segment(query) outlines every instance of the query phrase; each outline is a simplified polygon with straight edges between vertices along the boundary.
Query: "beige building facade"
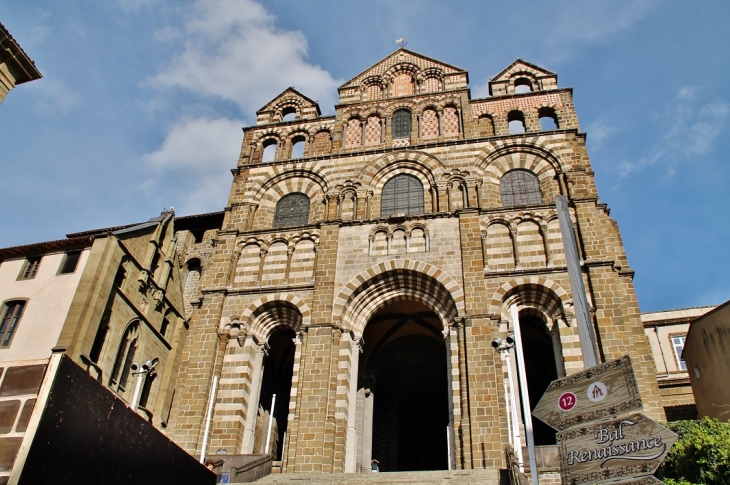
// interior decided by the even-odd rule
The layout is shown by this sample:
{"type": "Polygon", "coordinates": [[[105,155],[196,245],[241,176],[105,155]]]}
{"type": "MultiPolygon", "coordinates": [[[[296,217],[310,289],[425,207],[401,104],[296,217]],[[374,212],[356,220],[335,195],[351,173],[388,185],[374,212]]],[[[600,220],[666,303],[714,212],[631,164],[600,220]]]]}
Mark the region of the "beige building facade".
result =
{"type": "Polygon", "coordinates": [[[657,371],[657,380],[667,421],[674,421],[684,419],[697,419],[697,409],[690,381],[688,367],[683,355],[686,337],[692,321],[711,311],[713,306],[701,307],[641,313],[641,318],[646,335],[649,340],[657,371]]]}
{"type": "MultiPolygon", "coordinates": [[[[504,450],[510,441],[505,384],[508,374],[503,355],[491,348],[493,339],[507,337],[517,323],[522,331],[531,408],[552,379],[584,369],[555,201],[559,194],[568,198],[601,360],[631,355],[647,415],[664,420],[651,345],[643,326],[618,226],[598,197],[588,154],[573,103],[572,89],[558,87],[557,74],[518,59],[490,80],[490,98],[471,99],[467,71],[401,48],[341,86],[334,116],[322,116],[317,103],[291,87],[257,112],[257,125],[246,128],[228,202],[222,214],[202,215],[197,227],[177,234],[189,328],[168,429],[172,438],[191,454],[246,454],[266,451],[268,415],[274,416],[269,448],[284,472],[357,472],[369,469],[371,459],[378,459],[382,471],[505,467],[504,450]],[[213,414],[209,427],[204,417],[212,395],[213,414]],[[519,309],[519,323],[509,318],[512,305],[519,309]]],[[[537,444],[554,444],[552,430],[536,425],[537,444]]]]}
{"type": "Polygon", "coordinates": [[[686,339],[684,350],[684,358],[688,369],[689,377],[696,402],[698,416],[715,418],[726,422],[730,422],[730,358],[728,352],[730,345],[730,300],[694,320],[691,324],[686,339]]]}
{"type": "Polygon", "coordinates": [[[131,404],[139,381],[136,404],[140,415],[163,431],[167,424],[183,345],[187,332],[172,212],[166,212],[145,223],[73,234],[61,240],[0,249],[0,484],[21,472],[13,467],[17,458],[22,461],[34,439],[33,433],[27,433],[43,414],[47,396],[42,389],[49,390],[54,378],[53,357],[65,354],[126,403],[131,404]],[[139,375],[146,360],[150,363],[151,371],[139,375]]]}

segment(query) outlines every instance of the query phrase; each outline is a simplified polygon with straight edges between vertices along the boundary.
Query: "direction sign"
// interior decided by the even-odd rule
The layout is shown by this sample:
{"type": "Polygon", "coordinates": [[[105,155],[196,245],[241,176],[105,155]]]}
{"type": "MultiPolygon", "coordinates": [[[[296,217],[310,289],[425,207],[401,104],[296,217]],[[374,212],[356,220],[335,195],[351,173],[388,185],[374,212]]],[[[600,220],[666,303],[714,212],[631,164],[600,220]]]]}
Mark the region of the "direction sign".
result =
{"type": "Polygon", "coordinates": [[[613,481],[597,482],[597,485],[664,485],[663,482],[651,475],[644,475],[646,476],[630,478],[623,480],[613,481]]]}
{"type": "Polygon", "coordinates": [[[586,370],[552,382],[548,387],[532,414],[559,431],[585,423],[643,409],[635,375],[628,355],[619,359],[596,366],[586,370]]]}
{"type": "Polygon", "coordinates": [[[640,413],[636,413],[625,417],[608,420],[593,424],[573,428],[557,433],[561,477],[563,485],[574,485],[588,483],[603,483],[614,480],[653,473],[667,454],[677,437],[672,431],[640,413]]]}

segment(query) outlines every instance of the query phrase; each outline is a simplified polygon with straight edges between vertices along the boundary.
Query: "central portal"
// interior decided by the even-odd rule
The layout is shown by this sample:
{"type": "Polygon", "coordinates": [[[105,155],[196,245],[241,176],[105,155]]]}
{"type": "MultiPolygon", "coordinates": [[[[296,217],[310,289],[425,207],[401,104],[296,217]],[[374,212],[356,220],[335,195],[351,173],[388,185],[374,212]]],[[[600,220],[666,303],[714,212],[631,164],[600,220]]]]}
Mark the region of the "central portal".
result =
{"type": "MultiPolygon", "coordinates": [[[[381,471],[444,470],[448,467],[449,406],[450,396],[448,382],[447,352],[442,332],[442,323],[436,314],[424,305],[411,301],[400,301],[386,306],[375,314],[368,323],[363,334],[364,345],[359,366],[359,389],[371,400],[372,420],[372,459],[378,460],[381,471]]],[[[370,419],[364,418],[364,426],[368,426],[370,419]]]]}

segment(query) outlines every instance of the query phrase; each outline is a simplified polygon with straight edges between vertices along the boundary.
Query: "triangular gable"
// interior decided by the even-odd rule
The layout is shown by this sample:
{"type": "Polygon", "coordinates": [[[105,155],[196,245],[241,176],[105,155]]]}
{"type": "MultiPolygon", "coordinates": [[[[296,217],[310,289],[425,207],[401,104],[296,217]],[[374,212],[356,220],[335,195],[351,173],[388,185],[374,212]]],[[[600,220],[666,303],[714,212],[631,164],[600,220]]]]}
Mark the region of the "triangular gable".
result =
{"type": "Polygon", "coordinates": [[[315,108],[318,115],[320,114],[320,109],[318,103],[315,101],[302,94],[292,87],[289,87],[266,105],[257,111],[257,115],[263,112],[278,110],[276,109],[287,104],[298,106],[302,111],[305,108],[315,108]]]}
{"type": "Polygon", "coordinates": [[[402,48],[401,48],[364,71],[342,85],[339,89],[344,89],[359,86],[363,80],[371,76],[383,75],[392,67],[402,63],[412,64],[416,66],[421,70],[432,68],[440,69],[444,75],[462,73],[467,73],[462,69],[402,48]]]}
{"type": "Polygon", "coordinates": [[[549,77],[556,76],[556,73],[554,73],[545,69],[520,59],[517,59],[495,76],[490,79],[492,81],[504,81],[509,80],[514,73],[530,72],[537,77],[541,77],[545,76],[549,77]]]}

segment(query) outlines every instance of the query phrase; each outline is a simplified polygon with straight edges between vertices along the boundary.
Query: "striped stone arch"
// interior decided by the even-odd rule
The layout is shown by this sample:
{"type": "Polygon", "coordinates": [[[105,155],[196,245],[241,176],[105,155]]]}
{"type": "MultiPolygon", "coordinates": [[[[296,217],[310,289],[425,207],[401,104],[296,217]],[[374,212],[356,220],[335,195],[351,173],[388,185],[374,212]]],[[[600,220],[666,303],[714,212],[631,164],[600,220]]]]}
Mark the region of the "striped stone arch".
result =
{"type": "Polygon", "coordinates": [[[311,312],[307,304],[300,298],[290,293],[277,293],[270,295],[265,295],[250,304],[241,315],[240,320],[246,324],[249,334],[255,337],[257,341],[262,343],[267,341],[273,330],[282,326],[291,329],[296,332],[310,324],[311,318],[311,312]]]}
{"type": "Polygon", "coordinates": [[[404,168],[408,168],[421,175],[419,177],[424,184],[424,188],[434,186],[437,180],[446,170],[445,165],[434,156],[422,152],[412,151],[404,151],[397,154],[392,153],[372,160],[362,168],[357,178],[362,183],[363,187],[369,187],[376,192],[380,190],[391,172],[398,171],[404,168]]]}
{"type": "Polygon", "coordinates": [[[365,327],[371,316],[388,303],[405,300],[417,301],[431,308],[439,317],[445,328],[461,315],[465,314],[464,296],[463,290],[453,278],[437,267],[424,262],[406,259],[387,261],[371,267],[350,280],[340,291],[333,302],[333,321],[340,322],[343,329],[351,331],[358,337],[362,335],[365,327]]]}
{"type": "Polygon", "coordinates": [[[526,276],[516,278],[502,284],[493,296],[489,304],[489,313],[493,315],[500,314],[503,321],[509,321],[509,307],[515,303],[519,309],[534,308],[543,312],[552,319],[562,316],[564,309],[572,306],[571,297],[560,284],[547,278],[539,276],[526,276]]]}
{"type": "Polygon", "coordinates": [[[418,113],[418,104],[411,100],[398,100],[381,107],[381,111],[385,117],[389,118],[392,117],[395,112],[400,109],[406,109],[412,113],[418,113]]]}
{"type": "Polygon", "coordinates": [[[552,177],[563,170],[558,159],[551,151],[536,144],[508,143],[500,146],[496,146],[494,150],[487,150],[477,158],[477,165],[488,181],[499,183],[501,178],[507,171],[518,168],[526,169],[532,171],[542,180],[546,177],[552,177]]]}
{"type": "Polygon", "coordinates": [[[246,195],[248,200],[255,201],[259,201],[271,188],[284,182],[289,184],[293,191],[303,192],[310,197],[314,196],[318,191],[325,195],[329,189],[326,173],[319,169],[318,164],[306,168],[298,165],[293,167],[290,165],[285,168],[281,167],[270,167],[270,169],[259,173],[251,173],[249,180],[249,187],[246,195]]]}

